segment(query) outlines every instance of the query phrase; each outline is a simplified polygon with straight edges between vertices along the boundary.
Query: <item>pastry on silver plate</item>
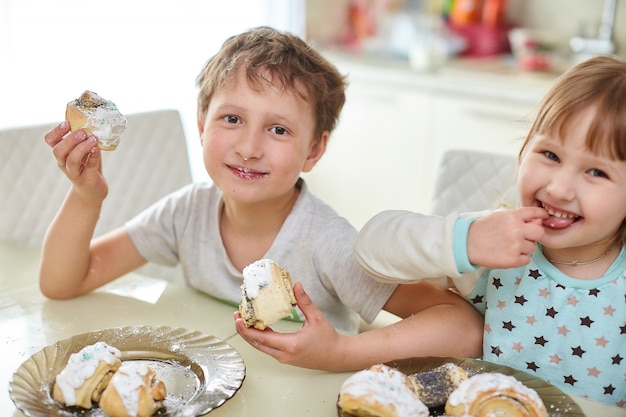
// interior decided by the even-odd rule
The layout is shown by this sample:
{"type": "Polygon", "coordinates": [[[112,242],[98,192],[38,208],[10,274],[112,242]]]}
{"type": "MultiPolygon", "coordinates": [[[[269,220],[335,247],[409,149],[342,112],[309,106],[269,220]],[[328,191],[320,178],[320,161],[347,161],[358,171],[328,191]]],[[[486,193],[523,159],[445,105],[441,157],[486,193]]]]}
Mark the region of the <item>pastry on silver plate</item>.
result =
{"type": "Polygon", "coordinates": [[[104,342],[99,342],[86,346],[78,352],[71,355],[65,368],[56,376],[52,394],[55,400],[66,406],[76,406],[88,409],[100,400],[102,393],[107,386],[113,375],[121,365],[121,352],[116,348],[111,346],[104,342]]]}
{"type": "Polygon", "coordinates": [[[429,417],[429,408],[424,405],[415,393],[413,384],[406,374],[394,368],[382,364],[378,364],[356,373],[344,381],[340,389],[338,404],[341,410],[354,416],[363,417],[429,417]]]}
{"type": "Polygon", "coordinates": [[[469,378],[466,372],[462,367],[450,362],[441,365],[428,371],[411,374],[409,376],[415,387],[415,391],[422,402],[430,408],[443,406],[446,402],[450,394],[458,387],[460,383],[469,378]]]}
{"type": "Polygon", "coordinates": [[[156,372],[143,362],[124,362],[114,375],[104,392],[100,401],[100,407],[108,417],[148,417],[153,415],[161,406],[166,396],[166,388],[164,383],[156,377],[156,372]]]}
{"type": "Polygon", "coordinates": [[[495,416],[512,417],[547,417],[548,413],[539,395],[532,389],[527,387],[515,378],[511,376],[495,372],[477,374],[462,382],[450,395],[445,406],[445,415],[459,417],[469,416],[476,417],[491,417],[495,416]]]}

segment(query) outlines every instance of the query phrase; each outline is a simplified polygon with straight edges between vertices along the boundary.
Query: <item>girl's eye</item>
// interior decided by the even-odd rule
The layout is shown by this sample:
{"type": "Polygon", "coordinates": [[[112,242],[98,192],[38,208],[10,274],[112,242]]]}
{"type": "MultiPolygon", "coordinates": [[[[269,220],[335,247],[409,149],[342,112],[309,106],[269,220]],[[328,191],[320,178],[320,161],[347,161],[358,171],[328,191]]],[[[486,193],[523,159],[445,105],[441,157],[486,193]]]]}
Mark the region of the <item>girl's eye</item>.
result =
{"type": "Polygon", "coordinates": [[[593,168],[595,169],[591,169],[588,171],[591,176],[604,178],[608,178],[608,176],[604,171],[597,169],[593,168]]]}
{"type": "Polygon", "coordinates": [[[225,116],[224,119],[227,123],[230,123],[235,124],[239,122],[239,118],[237,116],[229,115],[227,116],[225,116]]]}
{"type": "Polygon", "coordinates": [[[557,155],[550,151],[543,151],[544,155],[549,159],[558,162],[559,160],[559,159],[557,155]]]}
{"type": "Polygon", "coordinates": [[[278,135],[284,135],[288,132],[287,131],[284,127],[278,126],[271,128],[270,131],[278,135]]]}

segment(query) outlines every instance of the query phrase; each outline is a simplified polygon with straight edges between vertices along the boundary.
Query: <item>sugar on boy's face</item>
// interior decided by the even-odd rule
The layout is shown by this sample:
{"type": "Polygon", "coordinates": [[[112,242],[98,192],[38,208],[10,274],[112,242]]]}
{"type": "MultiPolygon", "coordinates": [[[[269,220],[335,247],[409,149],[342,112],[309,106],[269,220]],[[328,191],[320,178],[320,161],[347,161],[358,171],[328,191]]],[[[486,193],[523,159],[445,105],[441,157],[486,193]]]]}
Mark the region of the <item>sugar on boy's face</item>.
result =
{"type": "Polygon", "coordinates": [[[234,78],[212,97],[204,120],[198,120],[205,166],[213,182],[223,191],[225,198],[231,197],[240,201],[255,202],[274,199],[293,195],[294,186],[301,172],[309,172],[324,153],[328,134],[324,134],[321,140],[314,141],[315,121],[312,107],[294,92],[278,89],[269,83],[260,89],[253,89],[248,83],[242,70],[239,70],[234,78]]]}
{"type": "Polygon", "coordinates": [[[542,206],[552,215],[543,222],[545,233],[542,243],[546,247],[555,249],[566,248],[578,248],[582,250],[593,245],[606,248],[619,229],[626,216],[626,162],[612,159],[605,155],[592,153],[585,145],[586,136],[596,109],[592,107],[583,111],[574,117],[561,138],[558,131],[548,134],[540,134],[535,137],[520,164],[518,175],[518,188],[522,205],[527,206],[542,206]]]}

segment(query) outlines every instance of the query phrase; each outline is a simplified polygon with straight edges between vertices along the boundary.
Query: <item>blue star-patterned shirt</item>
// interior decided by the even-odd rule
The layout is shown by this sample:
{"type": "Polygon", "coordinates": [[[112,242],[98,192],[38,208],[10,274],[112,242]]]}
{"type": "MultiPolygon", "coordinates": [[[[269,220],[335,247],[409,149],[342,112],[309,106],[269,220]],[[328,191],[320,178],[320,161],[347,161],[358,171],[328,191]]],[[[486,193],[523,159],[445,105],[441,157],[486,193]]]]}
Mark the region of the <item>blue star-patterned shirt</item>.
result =
{"type": "Polygon", "coordinates": [[[626,408],[626,276],[626,254],[624,249],[603,277],[593,280],[581,280],[568,277],[548,261],[540,248],[532,255],[532,261],[524,267],[513,269],[484,271],[473,291],[465,297],[485,316],[483,359],[523,370],[551,383],[565,392],[620,407],[626,408]]]}

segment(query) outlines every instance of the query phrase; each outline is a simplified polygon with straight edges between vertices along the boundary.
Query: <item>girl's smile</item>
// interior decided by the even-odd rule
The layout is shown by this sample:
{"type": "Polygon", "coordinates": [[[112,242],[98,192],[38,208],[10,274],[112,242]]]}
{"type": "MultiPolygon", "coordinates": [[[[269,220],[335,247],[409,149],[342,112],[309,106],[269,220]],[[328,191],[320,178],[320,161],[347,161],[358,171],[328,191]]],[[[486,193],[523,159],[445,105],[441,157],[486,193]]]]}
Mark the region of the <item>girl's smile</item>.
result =
{"type": "Polygon", "coordinates": [[[549,205],[541,201],[538,201],[538,205],[546,210],[550,216],[548,219],[543,220],[542,224],[546,227],[554,229],[563,229],[567,227],[580,220],[582,217],[576,214],[566,211],[557,208],[549,205]]]}

